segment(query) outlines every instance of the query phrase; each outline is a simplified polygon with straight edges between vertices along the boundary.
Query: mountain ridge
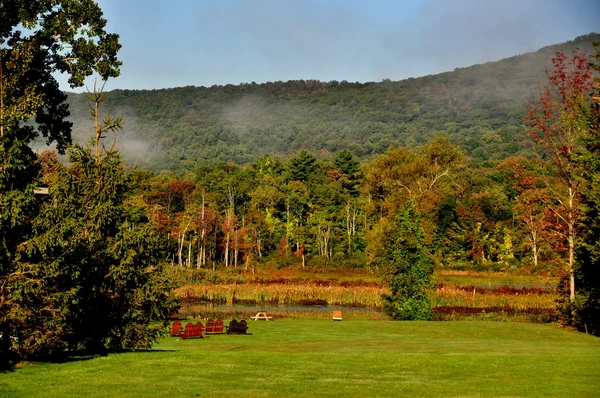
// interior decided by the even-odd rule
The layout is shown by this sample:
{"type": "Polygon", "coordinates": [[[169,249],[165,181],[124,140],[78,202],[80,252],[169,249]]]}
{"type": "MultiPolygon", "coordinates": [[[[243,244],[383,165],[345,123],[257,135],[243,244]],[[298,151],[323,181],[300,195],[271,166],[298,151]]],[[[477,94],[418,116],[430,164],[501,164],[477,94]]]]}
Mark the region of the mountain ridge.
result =
{"type": "MultiPolygon", "coordinates": [[[[144,90],[116,89],[108,92],[105,109],[113,114],[124,112],[125,130],[117,136],[118,143],[124,147],[126,162],[156,171],[162,170],[181,171],[200,165],[231,161],[240,164],[247,164],[266,154],[286,156],[303,148],[325,158],[342,149],[350,150],[363,159],[382,153],[391,145],[420,146],[439,134],[446,135],[476,160],[495,160],[514,155],[527,154],[529,142],[522,123],[527,101],[533,99],[533,87],[543,81],[544,73],[556,51],[569,52],[576,48],[592,53],[592,41],[600,41],[600,34],[592,33],[566,42],[544,47],[536,51],[436,74],[394,81],[385,79],[380,82],[351,83],[344,81],[293,80],[233,85],[191,86],[144,90]]],[[[74,140],[85,141],[89,135],[91,124],[84,94],[70,93],[68,98],[74,124],[74,140]]]]}

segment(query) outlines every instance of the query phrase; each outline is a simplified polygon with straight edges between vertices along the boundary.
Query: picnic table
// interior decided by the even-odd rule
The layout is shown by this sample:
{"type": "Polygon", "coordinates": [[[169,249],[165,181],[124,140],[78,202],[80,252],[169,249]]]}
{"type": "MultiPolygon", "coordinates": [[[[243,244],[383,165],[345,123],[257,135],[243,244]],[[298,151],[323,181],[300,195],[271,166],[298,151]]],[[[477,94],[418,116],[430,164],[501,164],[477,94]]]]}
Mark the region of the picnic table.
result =
{"type": "Polygon", "coordinates": [[[268,316],[266,312],[264,311],[259,311],[256,315],[251,317],[254,321],[259,320],[264,320],[268,321],[272,319],[272,316],[268,316]]]}

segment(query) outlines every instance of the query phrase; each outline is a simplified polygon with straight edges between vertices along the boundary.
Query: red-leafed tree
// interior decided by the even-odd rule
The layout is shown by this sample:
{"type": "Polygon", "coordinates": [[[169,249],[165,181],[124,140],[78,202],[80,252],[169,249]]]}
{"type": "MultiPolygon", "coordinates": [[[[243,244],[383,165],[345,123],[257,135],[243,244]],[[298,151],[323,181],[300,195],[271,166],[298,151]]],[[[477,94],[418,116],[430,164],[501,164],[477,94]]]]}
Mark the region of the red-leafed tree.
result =
{"type": "Polygon", "coordinates": [[[584,53],[575,51],[570,58],[560,52],[552,59],[553,69],[547,72],[547,83],[539,88],[539,99],[531,105],[526,120],[532,140],[538,144],[542,157],[551,160],[556,169],[546,179],[547,196],[541,198],[546,207],[560,222],[560,227],[556,230],[564,237],[567,248],[568,290],[569,301],[573,301],[575,297],[575,254],[578,230],[581,218],[581,170],[577,158],[581,150],[581,139],[588,134],[589,127],[583,116],[592,98],[593,83],[589,57],[584,53]]]}
{"type": "Polygon", "coordinates": [[[545,204],[548,200],[546,186],[535,173],[527,169],[523,159],[519,159],[510,166],[512,166],[513,174],[511,178],[516,195],[513,210],[516,216],[523,223],[527,244],[530,250],[534,269],[539,269],[539,264],[540,254],[544,246],[549,245],[550,235],[555,219],[545,204]]]}

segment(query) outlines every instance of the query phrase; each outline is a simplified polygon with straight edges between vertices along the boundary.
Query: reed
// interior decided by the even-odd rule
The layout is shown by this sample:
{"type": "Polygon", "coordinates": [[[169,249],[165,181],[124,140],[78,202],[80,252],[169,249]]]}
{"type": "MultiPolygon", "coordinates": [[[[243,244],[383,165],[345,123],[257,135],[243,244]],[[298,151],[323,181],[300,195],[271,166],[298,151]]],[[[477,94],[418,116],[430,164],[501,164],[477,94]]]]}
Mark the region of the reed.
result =
{"type": "Polygon", "coordinates": [[[468,290],[461,287],[440,285],[431,296],[434,307],[474,307],[478,308],[493,307],[509,307],[517,309],[536,308],[554,308],[558,295],[555,291],[531,292],[526,291],[520,294],[510,290],[505,293],[494,293],[494,289],[478,289],[468,290]]]}
{"type": "MultiPolygon", "coordinates": [[[[384,303],[384,296],[390,293],[389,289],[380,286],[373,280],[322,278],[316,279],[294,277],[290,279],[288,274],[278,274],[270,277],[262,276],[253,278],[233,280],[229,278],[205,278],[204,283],[187,284],[176,290],[176,295],[185,303],[181,316],[201,317],[248,318],[256,312],[256,308],[243,308],[239,304],[295,307],[294,309],[274,310],[274,317],[330,317],[329,311],[319,312],[301,305],[314,304],[329,306],[360,307],[373,309],[373,314],[367,315],[368,318],[386,317],[381,313],[384,303]],[[194,304],[199,302],[219,303],[238,306],[228,308],[198,307],[194,304]]],[[[438,274],[438,284],[429,294],[438,319],[490,319],[519,318],[532,321],[547,321],[555,316],[555,303],[559,296],[547,281],[540,282],[533,280],[531,276],[517,276],[498,273],[481,273],[453,271],[443,271],[438,274]],[[470,283],[463,286],[451,278],[459,278],[470,283]]]]}
{"type": "Polygon", "coordinates": [[[205,285],[188,285],[178,288],[175,292],[178,297],[184,301],[205,301],[226,303],[230,304],[237,303],[265,303],[288,304],[299,304],[318,301],[333,305],[379,307],[383,305],[382,295],[387,294],[389,289],[373,286],[322,286],[311,284],[296,285],[282,284],[207,284],[205,285]]]}

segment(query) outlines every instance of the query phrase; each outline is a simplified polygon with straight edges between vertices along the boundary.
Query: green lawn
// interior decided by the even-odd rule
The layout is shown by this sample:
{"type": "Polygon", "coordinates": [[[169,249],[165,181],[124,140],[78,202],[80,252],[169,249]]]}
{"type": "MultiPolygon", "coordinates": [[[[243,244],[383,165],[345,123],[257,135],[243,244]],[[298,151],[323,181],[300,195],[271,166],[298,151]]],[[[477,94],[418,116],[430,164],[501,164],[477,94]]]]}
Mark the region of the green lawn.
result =
{"type": "Polygon", "coordinates": [[[44,363],[27,365],[12,372],[0,373],[0,397],[245,397],[304,395],[340,397],[411,396],[527,396],[600,397],[600,339],[548,325],[501,322],[396,322],[347,319],[341,322],[303,319],[280,319],[272,322],[250,322],[249,335],[213,335],[204,340],[164,339],[153,351],[111,355],[59,364],[44,363]]]}

